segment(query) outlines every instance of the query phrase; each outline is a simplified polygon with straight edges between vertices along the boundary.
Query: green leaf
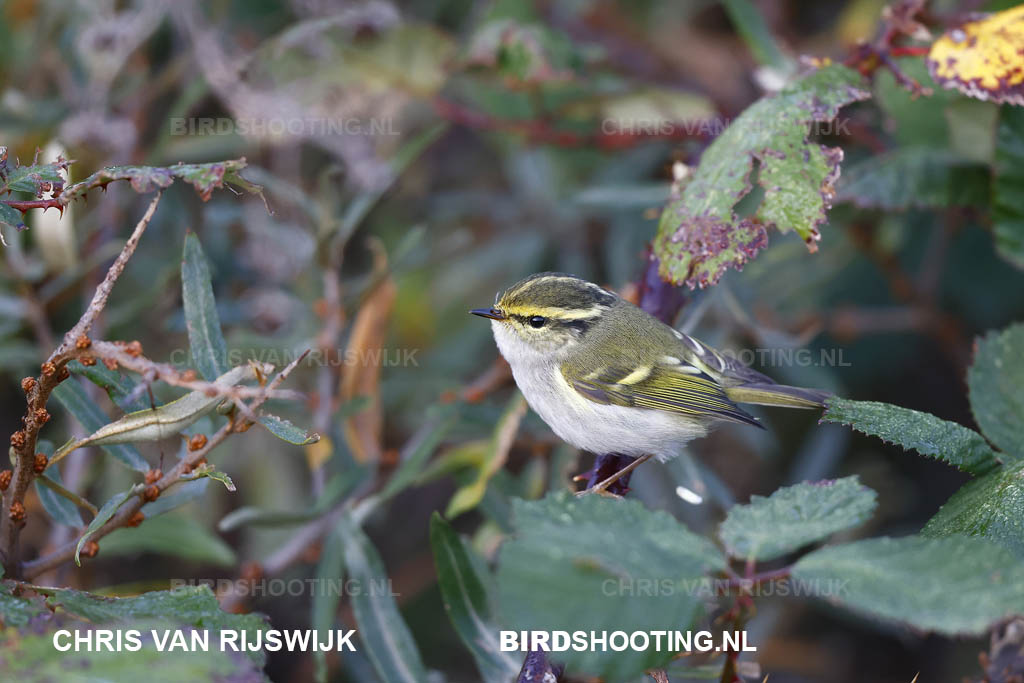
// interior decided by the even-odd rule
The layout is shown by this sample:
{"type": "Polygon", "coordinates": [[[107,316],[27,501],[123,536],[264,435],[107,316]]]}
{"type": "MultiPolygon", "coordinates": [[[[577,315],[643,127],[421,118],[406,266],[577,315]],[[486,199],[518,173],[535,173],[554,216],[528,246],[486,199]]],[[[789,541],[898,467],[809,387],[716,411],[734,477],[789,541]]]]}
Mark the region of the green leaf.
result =
{"type": "Polygon", "coordinates": [[[295,425],[289,421],[273,415],[266,414],[259,417],[259,422],[265,426],[270,433],[282,440],[295,445],[303,446],[316,443],[320,440],[320,435],[316,433],[311,433],[295,425]]]}
{"type": "Polygon", "coordinates": [[[154,501],[144,504],[140,511],[149,519],[173,510],[202,497],[205,493],[209,481],[206,477],[197,480],[185,481],[163,493],[154,501]]]}
{"type": "Polygon", "coordinates": [[[353,592],[350,598],[361,641],[378,675],[384,683],[419,683],[426,680],[426,672],[414,640],[397,607],[380,557],[368,538],[349,518],[343,517],[335,530],[343,539],[343,552],[347,574],[359,589],[353,592]]]}
{"type": "Polygon", "coordinates": [[[998,456],[978,433],[959,424],[943,420],[930,414],[878,402],[856,401],[834,397],[828,400],[828,407],[821,421],[844,424],[866,434],[879,437],[885,441],[943,461],[964,471],[980,476],[999,466],[998,456]]]}
{"type": "Polygon", "coordinates": [[[767,24],[757,7],[749,0],[724,0],[723,4],[734,26],[758,62],[763,65],[770,66],[782,73],[787,73],[793,70],[793,61],[787,57],[780,49],[767,24]]]}
{"type": "Polygon", "coordinates": [[[870,97],[861,74],[838,64],[818,69],[771,96],[764,97],[741,114],[703,153],[700,164],[662,213],[654,246],[663,278],[692,287],[715,284],[728,266],[741,267],[767,244],[766,227],[776,226],[782,233],[794,229],[813,251],[819,237],[818,226],[825,221],[843,152],[807,142],[809,123],[831,121],[843,105],[870,97]],[[760,164],[758,181],[765,193],[755,216],[738,217],[733,207],[752,190],[751,177],[755,160],[760,164]]]}
{"type": "MultiPolygon", "coordinates": [[[[44,485],[40,485],[38,478],[35,483],[35,490],[43,507],[51,518],[60,524],[74,528],[79,528],[83,526],[82,518],[76,505],[66,498],[44,485]]],[[[43,476],[59,484],[63,485],[59,469],[55,465],[44,472],[43,476]]]]}
{"type": "Polygon", "coordinates": [[[230,368],[227,359],[227,347],[222,332],[214,298],[208,264],[197,236],[190,232],[186,235],[181,271],[184,312],[193,363],[201,375],[211,382],[230,368]]]}
{"type": "Polygon", "coordinates": [[[475,476],[469,481],[458,488],[450,500],[446,510],[446,516],[452,518],[474,508],[483,500],[489,480],[505,465],[510,448],[527,409],[527,405],[521,393],[514,392],[495,426],[492,436],[476,468],[475,476]]]}
{"type": "Polygon", "coordinates": [[[159,651],[152,633],[153,628],[162,636],[166,629],[177,629],[178,625],[166,620],[147,619],[117,622],[116,630],[121,632],[138,631],[140,650],[119,649],[88,651],[84,648],[60,652],[54,646],[54,635],[58,627],[72,630],[73,639],[75,623],[51,622],[51,630],[40,633],[35,631],[0,635],[0,667],[6,680],[31,682],[52,681],[82,682],[145,681],[149,683],[179,683],[183,681],[234,681],[252,683],[267,681],[260,663],[240,653],[220,651],[216,633],[210,636],[210,651],[178,649],[159,651]]]}
{"type": "Polygon", "coordinates": [[[1017,106],[1003,105],[1000,109],[997,129],[993,171],[992,215],[997,252],[1004,258],[1020,268],[1024,268],[1024,110],[1017,106]]]}
{"type": "Polygon", "coordinates": [[[518,674],[521,663],[513,654],[501,651],[498,632],[486,587],[478,575],[467,546],[446,521],[436,512],[431,516],[430,529],[430,541],[436,567],[439,587],[448,616],[463,643],[472,653],[483,680],[490,682],[510,681],[518,674]]]}
{"type": "Polygon", "coordinates": [[[732,506],[719,530],[719,535],[730,555],[737,558],[768,562],[816,541],[821,540],[838,531],[856,526],[868,520],[876,506],[876,495],[873,490],[860,484],[856,476],[836,480],[811,483],[803,483],[778,489],[770,497],[752,496],[750,504],[732,506]]]}
{"type": "Polygon", "coordinates": [[[16,229],[22,229],[25,227],[23,215],[20,211],[0,201],[0,225],[6,224],[16,229]]]}
{"type": "Polygon", "coordinates": [[[236,487],[228,474],[222,471],[218,470],[210,464],[206,464],[197,468],[187,477],[181,478],[187,480],[194,480],[204,478],[208,478],[222,483],[229,492],[236,492],[236,487]]]}
{"type": "MultiPolygon", "coordinates": [[[[523,630],[592,630],[597,631],[686,630],[696,621],[703,600],[714,596],[705,574],[726,569],[726,558],[707,540],[694,534],[665,512],[649,510],[637,501],[609,499],[592,494],[578,498],[562,491],[539,501],[514,500],[515,538],[505,542],[500,551],[498,578],[500,611],[504,628],[523,630]]],[[[648,651],[601,652],[591,651],[558,653],[575,675],[589,674],[609,680],[631,680],[650,668],[663,665],[673,653],[648,651]]]]}
{"type": "Polygon", "coordinates": [[[1002,451],[1017,458],[1024,458],[1024,323],[1018,323],[998,332],[992,332],[977,340],[974,361],[968,371],[969,398],[973,415],[983,434],[1002,451]]]}
{"type": "MultiPolygon", "coordinates": [[[[343,540],[336,530],[326,535],[316,571],[317,585],[320,589],[315,592],[312,599],[311,626],[325,636],[334,626],[341,597],[341,590],[333,591],[323,588],[333,583],[342,584],[344,562],[343,549],[343,540]]],[[[326,683],[328,676],[326,654],[317,650],[314,654],[315,664],[315,679],[321,683],[326,683]]]]}
{"type": "Polygon", "coordinates": [[[989,170],[987,166],[970,160],[948,150],[922,146],[900,147],[886,154],[872,156],[848,168],[843,174],[838,193],[838,201],[849,201],[861,208],[896,210],[915,208],[943,208],[951,206],[983,206],[989,202],[989,170]]]}
{"type": "Polygon", "coordinates": [[[146,519],[139,527],[118,529],[107,535],[102,542],[102,553],[104,557],[130,555],[146,552],[154,553],[221,567],[230,567],[236,564],[237,558],[233,549],[203,526],[188,516],[178,514],[146,519]]]}
{"type": "Polygon", "coordinates": [[[314,504],[305,510],[297,511],[281,511],[269,510],[253,506],[240,507],[224,516],[218,524],[218,530],[226,533],[244,525],[263,526],[288,526],[302,523],[318,517],[365,481],[369,473],[368,468],[357,468],[353,467],[333,476],[327,481],[321,494],[314,504]]]}
{"type": "MultiPolygon", "coordinates": [[[[60,608],[71,614],[97,624],[134,619],[149,618],[168,619],[200,629],[245,631],[250,642],[254,642],[257,632],[266,628],[266,619],[257,613],[231,614],[223,611],[210,588],[205,585],[192,586],[186,585],[165,591],[151,591],[132,597],[105,597],[90,593],[68,589],[57,589],[46,602],[53,608],[60,608]]],[[[263,650],[246,653],[253,660],[262,664],[264,657],[263,650]]]]}
{"type": "Polygon", "coordinates": [[[445,417],[432,420],[425,424],[411,439],[400,455],[400,464],[379,493],[379,498],[383,501],[397,494],[416,481],[423,471],[427,461],[434,452],[446,434],[454,425],[456,421],[456,415],[450,414],[445,417]]]}
{"type": "Polygon", "coordinates": [[[822,548],[803,557],[793,568],[792,579],[802,591],[828,598],[830,602],[873,617],[904,623],[917,629],[951,635],[980,635],[1005,616],[1024,613],[1024,567],[1016,556],[985,540],[960,536],[937,538],[911,536],[902,538],[881,538],[822,548]]]}
{"type": "MultiPolygon", "coordinates": [[[[78,421],[87,432],[94,433],[102,427],[110,423],[110,419],[87,395],[83,387],[76,381],[69,380],[59,383],[52,393],[58,400],[78,421]]],[[[112,444],[101,447],[104,451],[120,462],[137,471],[144,472],[149,470],[150,466],[135,447],[128,444],[112,444]]]]}
{"type": "Polygon", "coordinates": [[[76,565],[81,566],[79,554],[82,548],[88,540],[90,536],[107,522],[116,512],[119,507],[133,495],[133,490],[117,493],[105,503],[99,510],[96,516],[90,523],[83,534],[79,539],[76,548],[74,557],[76,565]]]}
{"type": "MultiPolygon", "coordinates": [[[[29,624],[32,619],[48,612],[42,600],[37,598],[31,599],[14,595],[15,583],[5,580],[0,582],[0,634],[5,627],[21,628],[29,624]]],[[[0,648],[1,653],[4,648],[0,648]]]]}
{"type": "Polygon", "coordinates": [[[1024,460],[1011,464],[964,485],[946,502],[922,530],[923,535],[936,537],[957,534],[984,537],[1024,559],[1024,529],[1021,522],[1024,517],[1024,460]]]}
{"type": "Polygon", "coordinates": [[[67,364],[70,373],[83,376],[106,391],[112,402],[126,412],[132,412],[152,407],[141,394],[129,401],[137,386],[133,380],[114,370],[110,370],[103,363],[97,363],[91,366],[85,366],[75,359],[67,364]]]}

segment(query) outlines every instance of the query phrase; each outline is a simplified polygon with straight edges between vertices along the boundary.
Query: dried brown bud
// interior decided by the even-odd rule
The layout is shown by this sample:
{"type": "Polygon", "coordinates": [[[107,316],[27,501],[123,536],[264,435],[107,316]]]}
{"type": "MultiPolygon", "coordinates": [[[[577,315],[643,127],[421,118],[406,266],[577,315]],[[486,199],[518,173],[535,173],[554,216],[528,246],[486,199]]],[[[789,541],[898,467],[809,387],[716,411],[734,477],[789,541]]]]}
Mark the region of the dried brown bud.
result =
{"type": "Polygon", "coordinates": [[[36,422],[41,425],[47,423],[50,419],[51,416],[45,408],[39,408],[33,411],[33,417],[36,422]]]}
{"type": "Polygon", "coordinates": [[[56,366],[52,362],[46,361],[41,366],[41,373],[46,377],[52,377],[56,374],[57,370],[56,366]]]}
{"type": "Polygon", "coordinates": [[[67,379],[70,375],[70,371],[66,366],[62,366],[59,371],[57,377],[58,381],[63,381],[67,379]]]}
{"type": "Polygon", "coordinates": [[[80,350],[88,349],[91,345],[91,341],[88,336],[83,334],[78,337],[76,341],[76,348],[80,350]]]}
{"type": "Polygon", "coordinates": [[[91,558],[96,556],[99,551],[99,544],[95,541],[88,541],[83,545],[79,555],[82,557],[91,558]]]}
{"type": "Polygon", "coordinates": [[[125,524],[125,526],[132,527],[136,527],[140,525],[145,519],[145,515],[141,511],[137,511],[125,524]]]}
{"type": "Polygon", "coordinates": [[[33,471],[37,474],[42,474],[45,470],[48,463],[48,459],[46,455],[42,453],[37,453],[34,458],[33,467],[33,471]]]}
{"type": "Polygon", "coordinates": [[[13,433],[10,438],[10,445],[16,449],[20,449],[24,447],[27,441],[26,433],[20,430],[13,433]]]}
{"type": "Polygon", "coordinates": [[[188,446],[188,451],[197,451],[206,446],[208,440],[204,434],[195,434],[189,439],[188,446]]]}
{"type": "Polygon", "coordinates": [[[0,472],[0,491],[6,491],[10,484],[12,479],[12,472],[10,469],[6,469],[0,472]]]}
{"type": "Polygon", "coordinates": [[[142,345],[139,341],[135,340],[126,345],[125,348],[126,353],[133,357],[138,357],[142,355],[143,351],[142,345]]]}
{"type": "Polygon", "coordinates": [[[252,425],[252,422],[245,420],[241,420],[236,422],[232,430],[237,433],[243,433],[249,430],[252,425]]]}
{"type": "Polygon", "coordinates": [[[143,500],[147,502],[151,502],[155,500],[159,497],[160,493],[160,489],[155,484],[151,484],[145,488],[142,494],[143,500]]]}
{"type": "Polygon", "coordinates": [[[103,358],[102,361],[107,368],[112,371],[117,370],[118,366],[117,361],[113,359],[109,358],[103,358]]]}
{"type": "Polygon", "coordinates": [[[96,365],[96,358],[91,355],[84,355],[79,359],[83,366],[91,367],[96,365]]]}
{"type": "Polygon", "coordinates": [[[145,483],[148,485],[156,483],[158,480],[162,478],[163,474],[160,469],[152,469],[147,471],[144,478],[145,483]]]}
{"type": "Polygon", "coordinates": [[[26,513],[24,505],[20,501],[16,501],[10,506],[9,513],[10,519],[15,522],[19,522],[25,519],[26,513]]]}
{"type": "Polygon", "coordinates": [[[28,393],[36,387],[37,383],[34,377],[26,377],[21,380],[21,386],[24,392],[28,393]]]}
{"type": "Polygon", "coordinates": [[[194,467],[200,467],[209,463],[206,457],[204,456],[199,459],[194,465],[194,467]]]}

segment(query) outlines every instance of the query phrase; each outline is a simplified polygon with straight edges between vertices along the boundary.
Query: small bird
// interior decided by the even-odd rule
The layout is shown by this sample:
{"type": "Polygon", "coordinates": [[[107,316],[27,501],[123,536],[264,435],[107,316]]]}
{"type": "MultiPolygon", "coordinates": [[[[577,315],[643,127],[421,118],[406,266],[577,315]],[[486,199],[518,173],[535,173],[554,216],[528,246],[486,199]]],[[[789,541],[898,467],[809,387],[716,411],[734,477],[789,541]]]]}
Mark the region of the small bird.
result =
{"type": "Polygon", "coordinates": [[[572,275],[546,272],[529,276],[497,295],[494,306],[469,312],[490,319],[495,340],[527,402],[561,439],[576,447],[597,454],[619,454],[639,458],[628,469],[653,456],[663,461],[676,457],[688,441],[705,435],[717,423],[731,421],[762,427],[757,420],[736,404],[742,403],[799,408],[822,408],[829,392],[785,386],[669,326],[605,288],[572,275]]]}

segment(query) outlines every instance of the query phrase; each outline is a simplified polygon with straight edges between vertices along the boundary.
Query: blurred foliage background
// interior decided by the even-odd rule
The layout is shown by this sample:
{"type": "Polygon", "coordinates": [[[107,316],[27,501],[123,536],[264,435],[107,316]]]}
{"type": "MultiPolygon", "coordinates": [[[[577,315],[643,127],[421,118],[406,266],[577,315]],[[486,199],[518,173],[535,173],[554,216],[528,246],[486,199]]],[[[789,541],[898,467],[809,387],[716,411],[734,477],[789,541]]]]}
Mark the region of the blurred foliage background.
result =
{"type": "MultiPolygon", "coordinates": [[[[45,574],[38,582],[119,593],[167,587],[168,581],[259,575],[276,556],[275,577],[315,577],[322,543],[315,536],[288,557],[304,519],[256,515],[255,523],[217,524],[241,508],[302,514],[333,491],[336,500],[381,485],[419,437],[441,441],[425,475],[375,511],[364,527],[381,555],[400,607],[426,665],[450,681],[480,680],[471,659],[449,624],[436,584],[428,536],[431,511],[445,511],[488,560],[508,529],[509,500],[567,488],[592,458],[567,449],[529,412],[507,453],[494,453],[487,442],[515,391],[497,360],[489,328],[465,310],[490,304],[495,291],[536,270],[565,270],[637,297],[676,161],[693,165],[720,129],[775,84],[802,69],[800,54],[842,60],[876,32],[883,4],[875,0],[829,3],[776,0],[755,3],[769,36],[735,23],[748,3],[575,0],[567,2],[410,2],[315,0],[192,3],[7,0],[0,11],[0,136],[13,160],[72,158],[71,181],[109,165],[248,160],[245,177],[264,186],[271,213],[259,199],[219,190],[205,203],[186,185],[171,187],[99,323],[105,339],[140,340],[149,358],[185,365],[189,357],[178,279],[185,232],[197,233],[211,265],[218,309],[233,362],[252,357],[280,365],[313,348],[290,381],[309,401],[276,404],[275,411],[325,437],[315,446],[291,447],[259,428],[228,440],[214,455],[239,490],[211,485],[163,520],[110,535],[96,559],[45,574]]],[[[761,256],[706,290],[681,289],[680,328],[749,362],[777,380],[905,406],[972,426],[964,380],[975,336],[1024,317],[1024,279],[1018,254],[998,254],[989,210],[998,108],[930,84],[920,56],[896,60],[904,71],[936,92],[915,96],[883,70],[873,78],[873,100],[843,109],[840,125],[819,127],[817,138],[846,152],[836,198],[814,255],[797,235],[773,233],[761,256]]],[[[645,465],[634,475],[632,496],[675,515],[697,532],[711,531],[731,504],[788,484],[856,473],[879,494],[880,508],[862,534],[915,532],[968,477],[804,413],[762,410],[768,431],[724,427],[672,463],[645,465]],[[700,505],[679,498],[677,484],[699,495],[700,505]]],[[[7,231],[0,281],[0,426],[12,433],[23,410],[20,379],[32,373],[74,321],[149,200],[116,183],[64,211],[29,212],[26,232],[7,231]]],[[[830,612],[815,602],[766,599],[749,627],[762,671],[774,681],[953,680],[977,674],[977,655],[988,643],[923,636],[830,612]]],[[[102,501],[131,484],[131,474],[97,453],[80,453],[64,463],[64,482],[102,501]]],[[[228,598],[232,607],[266,613],[276,628],[308,627],[310,595],[228,598]]],[[[22,550],[30,558],[73,538],[73,529],[47,522],[32,494],[22,550]]],[[[271,654],[266,671],[274,681],[308,680],[316,664],[307,654],[271,654]]],[[[999,3],[936,3],[924,15],[939,32],[970,11],[1000,9],[999,3]]],[[[371,665],[361,654],[328,659],[331,680],[375,680],[371,665]]],[[[58,443],[82,428],[57,408],[43,436],[58,443]]],[[[178,443],[143,449],[153,466],[174,455],[178,443]]],[[[118,411],[97,388],[88,389],[111,416],[118,411]]],[[[352,607],[343,599],[337,619],[352,626],[352,607]]],[[[212,433],[212,422],[199,422],[190,433],[212,433]]]]}

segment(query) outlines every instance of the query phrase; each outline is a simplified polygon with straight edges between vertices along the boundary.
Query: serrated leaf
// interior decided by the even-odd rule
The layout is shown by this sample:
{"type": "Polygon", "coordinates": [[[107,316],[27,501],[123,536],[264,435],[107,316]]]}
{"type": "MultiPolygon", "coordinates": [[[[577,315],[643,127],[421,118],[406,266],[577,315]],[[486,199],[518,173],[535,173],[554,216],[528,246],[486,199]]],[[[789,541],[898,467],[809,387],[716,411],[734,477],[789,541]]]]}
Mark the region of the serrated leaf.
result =
{"type": "Polygon", "coordinates": [[[1000,619],[1013,614],[1024,614],[1024,567],[1014,555],[983,539],[960,536],[937,538],[911,536],[902,538],[879,538],[823,548],[806,555],[792,569],[792,579],[802,591],[828,598],[830,602],[873,617],[903,623],[920,630],[952,635],[981,635],[1000,619]]]}
{"type": "Polygon", "coordinates": [[[868,520],[876,506],[876,495],[874,491],[860,484],[856,476],[836,480],[813,483],[803,483],[778,489],[770,497],[752,496],[750,504],[732,506],[719,529],[719,536],[732,557],[762,561],[773,560],[813,542],[821,540],[838,531],[856,526],[868,520]]]}
{"type": "Polygon", "coordinates": [[[446,521],[435,511],[430,520],[430,541],[438,579],[438,584],[448,616],[463,643],[471,652],[484,681],[497,683],[512,680],[518,672],[521,662],[509,652],[503,652],[500,647],[498,631],[488,593],[484,584],[477,575],[475,566],[469,555],[471,551],[446,521]]]}
{"type": "Polygon", "coordinates": [[[703,153],[700,164],[682,189],[663,211],[653,249],[660,261],[660,274],[666,279],[693,287],[714,284],[728,267],[741,267],[767,244],[766,227],[776,226],[782,233],[794,229],[813,251],[819,236],[818,227],[826,218],[843,151],[811,143],[807,140],[809,123],[831,121],[843,105],[870,97],[862,75],[839,64],[821,68],[795,82],[775,95],[764,97],[741,114],[703,153]],[[750,177],[755,159],[760,165],[758,180],[765,192],[755,217],[738,217],[733,207],[751,191],[750,177]]]}
{"type": "Polygon", "coordinates": [[[0,225],[5,224],[9,225],[13,228],[22,230],[25,226],[22,213],[18,210],[0,201],[0,225]]]}
{"type": "MultiPolygon", "coordinates": [[[[47,513],[53,520],[63,525],[78,528],[83,526],[82,518],[75,504],[63,496],[44,485],[40,485],[38,478],[35,483],[35,489],[40,502],[47,513]]],[[[46,469],[42,476],[46,477],[59,484],[63,484],[58,466],[46,469]]]]}
{"type": "Polygon", "coordinates": [[[376,550],[360,528],[344,516],[335,530],[343,539],[343,552],[347,574],[360,588],[352,594],[350,599],[358,628],[359,637],[378,675],[384,683],[419,683],[426,680],[426,672],[414,640],[398,609],[390,590],[383,564],[376,550]]]}
{"type": "MultiPolygon", "coordinates": [[[[58,400],[78,421],[88,433],[94,433],[101,428],[110,423],[108,416],[88,397],[83,388],[77,381],[68,380],[60,383],[54,390],[53,394],[58,400]]],[[[101,447],[104,451],[120,462],[137,471],[145,472],[151,468],[148,463],[134,446],[127,444],[109,444],[101,447]]]]}
{"type": "Polygon", "coordinates": [[[998,332],[993,332],[977,340],[974,361],[968,371],[969,398],[973,415],[985,436],[1005,453],[1016,458],[1024,458],[1024,324],[1018,323],[998,332]]]}
{"type": "Polygon", "coordinates": [[[222,333],[213,292],[208,264],[197,236],[191,232],[186,235],[181,271],[183,303],[192,359],[196,368],[203,377],[211,382],[230,368],[227,359],[227,346],[222,333]]]}
{"type": "Polygon", "coordinates": [[[259,417],[259,422],[266,427],[270,433],[282,440],[295,445],[303,446],[315,443],[320,440],[320,435],[314,432],[309,432],[295,425],[289,421],[273,415],[267,414],[259,417]]]}
{"type": "Polygon", "coordinates": [[[969,96],[984,100],[1024,105],[1024,57],[1021,53],[1021,46],[1024,42],[1024,6],[1019,6],[957,27],[935,40],[930,49],[927,63],[933,79],[945,88],[954,88],[969,96]]]}
{"type": "Polygon", "coordinates": [[[896,210],[915,208],[943,208],[951,206],[982,206],[988,203],[990,170],[987,166],[964,158],[948,150],[912,146],[899,148],[885,154],[872,156],[847,168],[842,177],[838,190],[838,200],[851,202],[861,208],[896,210]]]}
{"type": "MultiPolygon", "coordinates": [[[[578,498],[562,491],[539,501],[513,500],[516,535],[501,547],[497,580],[502,627],[520,630],[568,630],[621,631],[689,629],[698,616],[702,600],[713,595],[704,582],[708,572],[725,570],[726,558],[706,539],[695,535],[665,512],[649,510],[637,501],[609,499],[592,494],[578,498]],[[640,590],[644,586],[657,588],[653,590],[640,590]]],[[[608,680],[629,680],[673,657],[671,652],[635,651],[614,652],[570,651],[558,655],[576,675],[590,674],[608,680]]]]}
{"type": "MultiPolygon", "coordinates": [[[[119,648],[88,650],[84,647],[62,652],[54,648],[54,635],[57,628],[72,630],[69,643],[73,644],[75,622],[66,623],[59,621],[51,622],[50,631],[0,635],[0,667],[6,680],[31,681],[143,681],[149,683],[179,683],[183,681],[228,681],[254,683],[268,680],[262,671],[262,664],[251,657],[229,650],[222,652],[216,644],[217,634],[210,636],[210,651],[171,649],[165,641],[165,650],[160,652],[153,634],[154,629],[162,638],[165,630],[179,629],[179,624],[167,619],[130,620],[117,622],[116,630],[123,633],[131,630],[138,631],[140,649],[135,651],[119,648]]],[[[190,629],[184,628],[186,642],[191,638],[190,629]]]]}
{"type": "Polygon", "coordinates": [[[179,164],[168,167],[130,166],[118,166],[105,168],[66,188],[60,197],[65,203],[78,196],[83,195],[92,189],[105,187],[111,182],[127,180],[135,192],[144,193],[168,187],[177,179],[191,183],[204,201],[209,199],[214,189],[223,188],[226,183],[250,193],[262,195],[262,188],[244,179],[239,173],[248,165],[244,158],[200,164],[179,164]]]}
{"type": "Polygon", "coordinates": [[[237,557],[233,549],[206,528],[188,516],[178,514],[145,519],[139,527],[118,529],[105,536],[102,542],[102,553],[103,557],[130,555],[149,552],[220,567],[231,567],[237,563],[237,557]]]}
{"type": "Polygon", "coordinates": [[[992,216],[996,247],[998,254],[1019,268],[1024,268],[1024,108],[1003,105],[999,112],[994,156],[992,188],[992,216]]]}
{"type": "Polygon", "coordinates": [[[964,485],[946,502],[922,530],[923,535],[936,537],[961,534],[986,538],[1024,559],[1024,480],[1024,460],[999,469],[964,485]]]}
{"type": "Polygon", "coordinates": [[[856,401],[834,397],[828,400],[828,407],[821,421],[844,424],[866,434],[879,437],[885,441],[943,461],[964,471],[977,475],[985,474],[999,465],[998,456],[988,445],[980,434],[959,424],[941,419],[933,415],[879,402],[856,401]]]}
{"type": "Polygon", "coordinates": [[[132,497],[134,491],[130,490],[115,494],[100,508],[96,516],[90,523],[83,534],[79,539],[76,546],[74,559],[77,566],[81,566],[80,557],[81,550],[91,535],[106,523],[113,516],[123,503],[132,497]]]}

